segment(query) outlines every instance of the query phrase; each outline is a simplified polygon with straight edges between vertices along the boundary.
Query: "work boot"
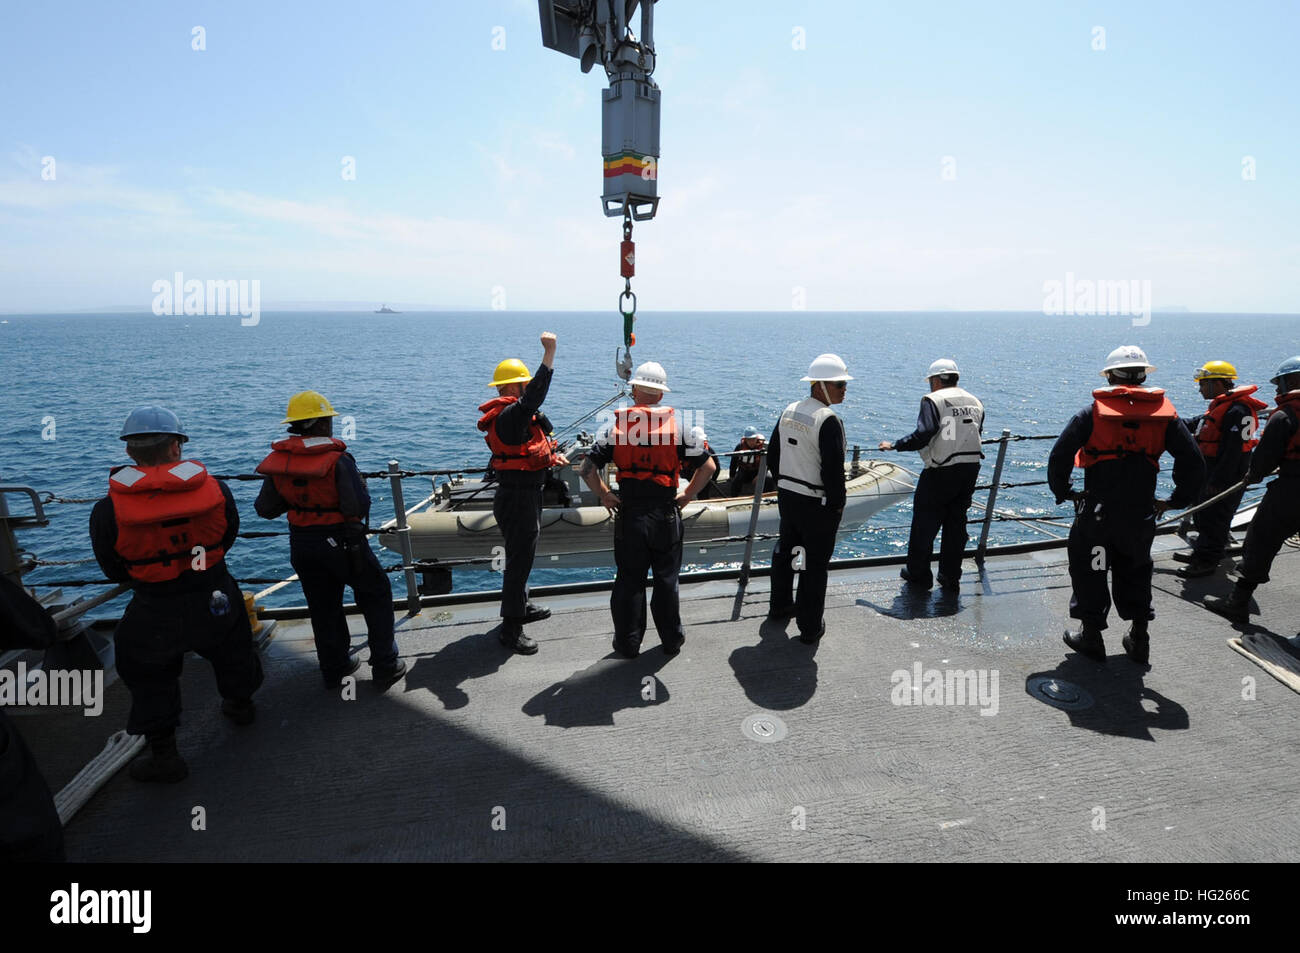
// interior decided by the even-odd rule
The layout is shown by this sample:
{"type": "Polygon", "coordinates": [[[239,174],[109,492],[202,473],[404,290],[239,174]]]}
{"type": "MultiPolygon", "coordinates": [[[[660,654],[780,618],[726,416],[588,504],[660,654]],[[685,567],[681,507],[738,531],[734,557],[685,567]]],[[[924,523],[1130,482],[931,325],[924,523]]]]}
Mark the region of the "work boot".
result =
{"type": "Polygon", "coordinates": [[[1123,648],[1130,659],[1137,664],[1146,665],[1149,659],[1149,634],[1146,626],[1135,622],[1131,625],[1129,630],[1122,640],[1123,648]]]}
{"type": "Polygon", "coordinates": [[[372,683],[378,692],[383,693],[390,687],[403,678],[407,671],[407,664],[399,658],[390,665],[372,666],[372,683]]]}
{"type": "Polygon", "coordinates": [[[344,678],[355,673],[359,668],[361,664],[359,658],[354,657],[350,657],[347,665],[343,671],[333,676],[324,676],[324,686],[326,690],[336,690],[341,687],[344,678]]]}
{"type": "Polygon", "coordinates": [[[931,589],[933,584],[931,580],[922,581],[918,580],[914,580],[906,567],[900,569],[900,578],[904,580],[907,585],[915,589],[927,591],[931,589]]]}
{"type": "Polygon", "coordinates": [[[1205,607],[1210,610],[1236,623],[1247,623],[1249,619],[1249,606],[1252,594],[1237,585],[1227,597],[1221,598],[1210,597],[1205,600],[1205,607]]]}
{"type": "Polygon", "coordinates": [[[551,609],[529,602],[526,605],[522,623],[526,624],[547,619],[551,616],[551,609]]]}
{"type": "Polygon", "coordinates": [[[1182,578],[1198,578],[1212,575],[1218,570],[1219,560],[1209,561],[1197,557],[1190,560],[1186,566],[1177,570],[1176,574],[1182,578]]]}
{"type": "Polygon", "coordinates": [[[670,657],[678,655],[685,642],[685,637],[683,634],[680,638],[673,642],[667,642],[663,643],[663,650],[665,654],[670,657]]]}
{"type": "Polygon", "coordinates": [[[499,639],[502,644],[517,654],[528,655],[535,654],[538,650],[537,642],[523,632],[523,621],[516,619],[503,619],[499,634],[499,639]]]}
{"type": "Polygon", "coordinates": [[[153,783],[177,783],[188,777],[188,766],[178,753],[174,733],[149,740],[149,752],[134,760],[129,767],[129,774],[137,781],[153,783]]]}
{"type": "Polygon", "coordinates": [[[1064,642],[1070,649],[1095,661],[1106,662],[1106,652],[1101,630],[1095,626],[1083,623],[1078,631],[1073,632],[1067,631],[1064,635],[1064,642]]]}
{"type": "Polygon", "coordinates": [[[1188,552],[1178,551],[1173,553],[1173,560],[1184,563],[1191,563],[1197,560],[1193,552],[1188,552]]]}
{"type": "Polygon", "coordinates": [[[223,699],[221,708],[222,714],[237,725],[244,726],[251,724],[255,720],[256,712],[256,707],[251,699],[236,700],[232,699],[223,699]]]}
{"type": "Polygon", "coordinates": [[[639,645],[633,645],[622,640],[615,636],[612,643],[612,647],[615,652],[621,656],[627,658],[635,658],[639,656],[640,650],[639,645]]]}
{"type": "Polygon", "coordinates": [[[801,643],[808,645],[817,645],[826,632],[826,626],[823,620],[817,633],[805,633],[801,632],[798,638],[801,643]]]}
{"type": "Polygon", "coordinates": [[[960,584],[958,579],[951,579],[942,574],[938,574],[936,578],[942,590],[951,593],[956,593],[960,591],[960,584]]]}

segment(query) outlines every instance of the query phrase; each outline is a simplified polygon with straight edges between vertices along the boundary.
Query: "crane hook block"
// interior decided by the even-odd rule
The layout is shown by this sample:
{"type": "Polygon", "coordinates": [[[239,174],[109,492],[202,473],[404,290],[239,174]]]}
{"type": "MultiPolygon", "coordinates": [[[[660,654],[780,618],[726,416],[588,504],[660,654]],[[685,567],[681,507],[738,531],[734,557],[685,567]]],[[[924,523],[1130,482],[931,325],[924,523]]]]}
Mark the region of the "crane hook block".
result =
{"type": "Polygon", "coordinates": [[[617,375],[625,382],[630,380],[633,366],[630,352],[630,348],[625,350],[617,347],[616,351],[615,366],[617,375]]]}
{"type": "Polygon", "coordinates": [[[653,219],[658,205],[657,178],[660,149],[660,90],[650,77],[625,74],[611,79],[609,88],[602,92],[602,144],[604,184],[602,198],[605,216],[623,216],[625,208],[631,209],[632,218],[639,221],[653,219]]]}

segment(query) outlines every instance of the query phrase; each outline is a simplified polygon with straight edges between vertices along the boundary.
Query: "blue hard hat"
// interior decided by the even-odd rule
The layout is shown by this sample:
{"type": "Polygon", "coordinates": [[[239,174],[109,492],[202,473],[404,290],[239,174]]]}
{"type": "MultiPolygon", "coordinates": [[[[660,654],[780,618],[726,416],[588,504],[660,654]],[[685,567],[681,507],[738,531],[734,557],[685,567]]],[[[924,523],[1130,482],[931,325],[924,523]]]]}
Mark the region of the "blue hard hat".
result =
{"type": "Polygon", "coordinates": [[[1280,378],[1295,374],[1300,374],[1300,354],[1289,358],[1280,365],[1274,377],[1270,378],[1271,383],[1278,384],[1280,378]]]}
{"type": "Polygon", "coordinates": [[[754,426],[747,426],[742,436],[747,439],[752,438],[761,437],[762,435],[760,431],[754,426]]]}
{"type": "Polygon", "coordinates": [[[179,438],[182,443],[189,440],[178,418],[172,411],[162,407],[149,405],[136,408],[128,417],[121,432],[120,439],[124,440],[147,435],[173,435],[179,438]]]}

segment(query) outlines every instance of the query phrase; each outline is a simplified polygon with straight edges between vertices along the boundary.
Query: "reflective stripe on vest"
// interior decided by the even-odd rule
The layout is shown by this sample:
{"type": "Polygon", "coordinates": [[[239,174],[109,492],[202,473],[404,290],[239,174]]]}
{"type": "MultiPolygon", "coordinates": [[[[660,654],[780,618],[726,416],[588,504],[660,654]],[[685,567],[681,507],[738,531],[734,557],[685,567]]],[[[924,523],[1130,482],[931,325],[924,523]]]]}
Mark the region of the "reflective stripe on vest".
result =
{"type": "Polygon", "coordinates": [[[781,443],[778,454],[777,488],[817,498],[825,498],[821,472],[820,429],[827,418],[835,415],[832,407],[810,396],[788,406],[782,413],[779,423],[779,435],[781,443]]]}
{"type": "Polygon", "coordinates": [[[1243,385],[1213,399],[1205,415],[1199,419],[1195,436],[1204,457],[1212,459],[1218,457],[1222,436],[1222,426],[1225,416],[1232,407],[1240,403],[1246,407],[1250,417],[1249,430],[1242,434],[1242,450],[1249,453],[1258,443],[1258,411],[1268,406],[1265,402],[1251,396],[1259,389],[1254,385],[1243,385]]]}
{"type": "Polygon", "coordinates": [[[109,490],[118,531],[114,549],[123,560],[132,579],[148,583],[169,582],[189,571],[209,569],[221,564],[224,556],[223,541],[227,526],[225,512],[226,500],[219,484],[197,460],[170,464],[129,466],[115,469],[110,473],[109,490]]]}
{"type": "Polygon", "coordinates": [[[674,410],[670,407],[636,405],[630,408],[621,408],[616,411],[609,438],[612,449],[613,462],[618,470],[618,479],[642,479],[675,490],[678,486],[681,467],[679,452],[679,438],[674,410]]]}
{"type": "Polygon", "coordinates": [[[1092,413],[1093,425],[1092,434],[1076,456],[1075,465],[1086,468],[1098,462],[1137,455],[1143,457],[1158,469],[1160,456],[1164,451],[1168,424],[1177,417],[1176,410],[1161,389],[1123,386],[1095,389],[1092,413]]]}
{"type": "Polygon", "coordinates": [[[924,395],[935,407],[938,413],[939,429],[926,447],[921,448],[919,453],[927,469],[979,461],[983,456],[980,442],[984,411],[982,403],[972,395],[958,387],[948,387],[924,395]]]}
{"type": "Polygon", "coordinates": [[[346,518],[339,509],[340,503],[336,480],[336,465],[346,448],[344,441],[329,437],[304,437],[296,435],[272,443],[272,451],[256,468],[256,472],[270,476],[277,490],[288,506],[287,518],[290,525],[299,527],[333,525],[359,520],[346,518]]]}
{"type": "Polygon", "coordinates": [[[497,434],[496,421],[505,408],[518,401],[518,397],[500,396],[480,405],[479,410],[484,412],[477,425],[479,430],[484,432],[484,439],[492,453],[492,466],[497,470],[537,471],[544,470],[556,465],[555,443],[545,432],[534,414],[530,422],[529,439],[526,444],[508,444],[502,441],[497,434]]]}

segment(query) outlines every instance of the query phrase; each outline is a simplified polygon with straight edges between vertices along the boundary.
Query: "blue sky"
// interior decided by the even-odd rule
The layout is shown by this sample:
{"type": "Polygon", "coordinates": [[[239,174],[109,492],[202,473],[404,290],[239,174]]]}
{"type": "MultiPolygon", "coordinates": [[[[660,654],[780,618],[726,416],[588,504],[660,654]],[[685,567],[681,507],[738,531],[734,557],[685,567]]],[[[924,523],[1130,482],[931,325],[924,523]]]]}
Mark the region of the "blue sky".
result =
{"type": "MultiPolygon", "coordinates": [[[[1234,311],[1300,312],[1300,56],[1300,2],[957,3],[661,1],[656,8],[657,81],[663,90],[659,217],[638,227],[638,292],[642,310],[787,309],[801,287],[809,309],[1040,309],[1048,279],[1150,280],[1155,306],[1234,311]],[[1256,180],[1242,179],[1244,156],[1255,158],[1256,180]],[[956,179],[942,179],[944,156],[955,159],[956,179]],[[1096,26],[1105,29],[1105,50],[1092,49],[1096,26]],[[807,48],[793,49],[794,28],[803,28],[807,48]]],[[[600,69],[581,75],[576,61],[542,47],[533,0],[400,2],[32,4],[0,1],[0,312],[150,304],[152,282],[181,270],[188,278],[260,279],[262,301],[353,300],[487,309],[498,286],[510,309],[608,309],[616,302],[619,223],[600,214],[600,69]],[[356,157],[356,181],[340,176],[343,156],[356,157]],[[191,49],[193,26],[205,28],[206,50],[191,49]],[[55,180],[41,179],[43,156],[55,158],[55,180]],[[492,49],[493,28],[504,27],[505,50],[492,49]]]]}

